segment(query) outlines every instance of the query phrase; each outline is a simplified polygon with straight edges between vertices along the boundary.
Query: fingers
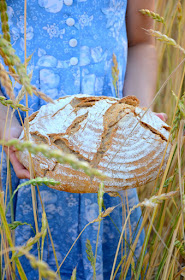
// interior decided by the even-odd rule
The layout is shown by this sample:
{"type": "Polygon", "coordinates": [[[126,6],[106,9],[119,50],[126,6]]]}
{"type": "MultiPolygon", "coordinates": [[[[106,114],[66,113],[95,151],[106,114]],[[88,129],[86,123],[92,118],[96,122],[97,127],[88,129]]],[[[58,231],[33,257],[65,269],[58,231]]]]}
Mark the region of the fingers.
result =
{"type": "Polygon", "coordinates": [[[11,162],[17,177],[20,179],[30,179],[30,174],[28,170],[19,162],[17,158],[14,150],[10,148],[9,151],[9,156],[10,162],[11,162]]]}
{"type": "MultiPolygon", "coordinates": [[[[4,146],[4,149],[6,153],[9,157],[10,161],[11,162],[17,177],[20,179],[30,179],[30,174],[28,170],[20,163],[16,156],[16,148],[13,146],[9,147],[4,146]]],[[[11,139],[17,139],[20,135],[22,131],[22,127],[19,125],[14,126],[16,127],[11,127],[9,130],[8,128],[5,134],[5,138],[7,141],[11,139]]]]}
{"type": "Polygon", "coordinates": [[[155,113],[162,121],[166,122],[168,118],[167,114],[163,113],[155,113]]]}

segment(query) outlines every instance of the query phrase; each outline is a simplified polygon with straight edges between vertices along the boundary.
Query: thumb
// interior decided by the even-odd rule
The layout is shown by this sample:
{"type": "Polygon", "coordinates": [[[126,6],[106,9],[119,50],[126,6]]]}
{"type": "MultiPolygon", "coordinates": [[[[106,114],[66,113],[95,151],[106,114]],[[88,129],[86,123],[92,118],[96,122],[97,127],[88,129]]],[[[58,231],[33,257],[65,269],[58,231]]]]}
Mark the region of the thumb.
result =
{"type": "Polygon", "coordinates": [[[155,113],[162,121],[166,122],[168,118],[167,114],[163,113],[155,113]]]}

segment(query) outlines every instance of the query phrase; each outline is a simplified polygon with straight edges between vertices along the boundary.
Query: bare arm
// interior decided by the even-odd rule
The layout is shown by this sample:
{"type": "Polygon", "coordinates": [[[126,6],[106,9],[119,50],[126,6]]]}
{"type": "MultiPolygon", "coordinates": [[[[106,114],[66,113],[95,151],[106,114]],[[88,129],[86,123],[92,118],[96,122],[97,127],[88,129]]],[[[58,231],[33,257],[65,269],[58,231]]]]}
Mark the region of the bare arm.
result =
{"type": "MultiPolygon", "coordinates": [[[[14,138],[18,138],[21,134],[22,128],[15,116],[14,114],[12,117],[12,110],[10,109],[8,110],[6,106],[5,106],[0,103],[0,139],[6,138],[4,139],[6,140],[14,138]],[[7,116],[8,113],[8,118],[7,116]]],[[[10,160],[13,166],[14,170],[16,174],[20,179],[25,178],[30,178],[29,172],[28,171],[17,159],[14,147],[9,147],[11,148],[4,147],[6,154],[8,154],[10,160]]],[[[1,91],[0,95],[2,95],[1,91]]]]}
{"type": "Polygon", "coordinates": [[[146,33],[145,29],[153,28],[153,20],[148,17],[141,14],[139,10],[144,8],[154,11],[154,4],[155,0],[128,0],[127,15],[126,19],[127,21],[128,47],[128,59],[126,75],[124,87],[124,95],[135,95],[140,101],[142,106],[148,106],[151,102],[154,96],[155,91],[157,66],[157,60],[156,56],[155,43],[153,38],[146,33]]]}
{"type": "MultiPolygon", "coordinates": [[[[7,140],[8,136],[8,131],[10,134],[10,130],[15,130],[15,135],[17,131],[17,136],[18,138],[22,130],[22,128],[15,116],[14,114],[12,117],[12,111],[10,108],[8,111],[8,108],[0,103],[0,139],[3,139],[4,134],[4,130],[6,135],[5,136],[7,140]],[[7,119],[7,123],[6,124],[6,119],[7,119]],[[7,113],[8,113],[8,117],[7,117],[7,113]],[[6,127],[6,132],[5,130],[6,127]],[[11,123],[11,127],[10,125],[11,123]]],[[[0,94],[2,97],[2,94],[0,90],[0,94]]]]}

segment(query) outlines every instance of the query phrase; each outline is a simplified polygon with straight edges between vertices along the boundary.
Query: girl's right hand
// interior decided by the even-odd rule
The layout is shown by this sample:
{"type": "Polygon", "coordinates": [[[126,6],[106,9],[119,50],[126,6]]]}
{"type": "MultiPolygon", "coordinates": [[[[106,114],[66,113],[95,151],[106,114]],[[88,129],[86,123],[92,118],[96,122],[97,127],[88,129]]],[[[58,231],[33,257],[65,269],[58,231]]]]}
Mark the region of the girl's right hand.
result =
{"type": "Polygon", "coordinates": [[[162,121],[166,122],[168,118],[167,114],[163,113],[155,113],[162,121]]]}

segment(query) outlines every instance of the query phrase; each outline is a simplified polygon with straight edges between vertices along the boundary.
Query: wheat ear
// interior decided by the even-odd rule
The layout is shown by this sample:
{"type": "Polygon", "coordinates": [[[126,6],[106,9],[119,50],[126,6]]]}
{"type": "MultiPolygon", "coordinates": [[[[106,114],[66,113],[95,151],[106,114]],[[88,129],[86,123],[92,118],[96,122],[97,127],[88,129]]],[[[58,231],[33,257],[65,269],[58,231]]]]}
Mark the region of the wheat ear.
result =
{"type": "Polygon", "coordinates": [[[5,39],[10,42],[10,35],[9,30],[8,19],[7,8],[7,4],[5,0],[1,0],[0,2],[0,6],[1,20],[1,25],[4,39],[5,39]]]}
{"type": "Polygon", "coordinates": [[[7,95],[11,98],[9,99],[13,99],[14,101],[15,97],[13,90],[11,81],[9,77],[9,76],[5,70],[3,65],[0,62],[0,79],[1,85],[5,88],[7,95]]]}
{"type": "Polygon", "coordinates": [[[156,21],[161,23],[165,23],[164,18],[157,13],[154,12],[147,9],[141,9],[140,12],[144,15],[146,15],[150,17],[156,21]]]}

